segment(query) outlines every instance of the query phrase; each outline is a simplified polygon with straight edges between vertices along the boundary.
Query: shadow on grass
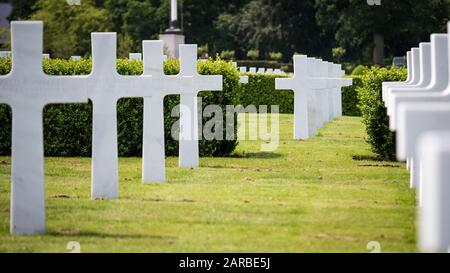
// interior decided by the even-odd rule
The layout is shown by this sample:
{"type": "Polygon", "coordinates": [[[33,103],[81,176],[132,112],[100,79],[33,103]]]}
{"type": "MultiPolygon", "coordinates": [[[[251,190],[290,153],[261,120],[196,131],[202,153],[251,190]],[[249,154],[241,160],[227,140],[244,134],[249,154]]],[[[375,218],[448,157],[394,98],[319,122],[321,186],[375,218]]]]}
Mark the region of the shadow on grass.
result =
{"type": "Polygon", "coordinates": [[[177,239],[177,237],[173,236],[152,235],[136,234],[132,234],[110,233],[90,231],[68,230],[53,230],[46,233],[45,235],[60,237],[94,237],[105,238],[128,239],[141,239],[146,238],[150,239],[165,240],[172,241],[177,239]]]}
{"type": "Polygon", "coordinates": [[[375,161],[379,162],[384,161],[381,158],[375,155],[352,155],[352,159],[356,161],[375,161]]]}
{"type": "Polygon", "coordinates": [[[234,154],[230,157],[237,158],[250,158],[267,159],[271,159],[283,157],[284,155],[279,153],[269,152],[258,152],[254,153],[250,153],[234,154]]]}

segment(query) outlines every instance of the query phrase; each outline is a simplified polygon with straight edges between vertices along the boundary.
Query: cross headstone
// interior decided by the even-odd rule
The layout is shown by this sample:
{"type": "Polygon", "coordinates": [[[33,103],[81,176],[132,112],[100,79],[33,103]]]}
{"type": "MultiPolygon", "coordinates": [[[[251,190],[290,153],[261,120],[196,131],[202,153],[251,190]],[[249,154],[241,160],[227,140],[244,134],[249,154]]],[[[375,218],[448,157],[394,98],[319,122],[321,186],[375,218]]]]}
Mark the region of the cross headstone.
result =
{"type": "Polygon", "coordinates": [[[411,78],[409,82],[383,82],[382,85],[382,99],[385,103],[385,106],[387,106],[388,88],[391,87],[403,87],[412,86],[418,83],[420,79],[420,49],[418,48],[412,48],[411,51],[411,78]]]}
{"type": "MultiPolygon", "coordinates": [[[[249,81],[249,76],[243,75],[241,75],[240,78],[240,83],[245,84],[247,84],[249,81]]],[[[239,70],[241,74],[246,73],[247,73],[246,68],[247,67],[240,67],[239,70]]]]}
{"type": "MultiPolygon", "coordinates": [[[[423,72],[428,70],[423,67],[428,61],[429,64],[429,58],[426,58],[425,54],[430,56],[428,49],[430,48],[425,43],[421,43],[418,50],[414,49],[413,50],[414,65],[413,68],[415,76],[414,81],[409,84],[405,85],[398,85],[388,86],[385,90],[385,97],[383,98],[385,102],[385,106],[389,109],[389,97],[393,89],[405,90],[405,89],[418,87],[421,86],[424,80],[424,76],[423,72]]],[[[429,65],[428,68],[429,70],[429,65]]]]}
{"type": "Polygon", "coordinates": [[[92,33],[92,47],[93,69],[89,76],[90,83],[88,95],[93,104],[92,173],[92,198],[116,198],[118,195],[118,163],[117,130],[117,119],[116,106],[117,102],[120,98],[131,97],[151,97],[155,90],[170,92],[178,89],[180,93],[184,92],[178,88],[182,85],[192,86],[192,80],[188,78],[186,82],[181,82],[182,77],[178,77],[174,76],[169,78],[153,77],[148,75],[132,76],[123,76],[118,74],[116,68],[116,33],[92,33]]]}
{"type": "Polygon", "coordinates": [[[418,207],[418,216],[419,220],[418,233],[418,241],[420,250],[424,252],[448,252],[450,245],[450,184],[448,180],[450,176],[450,168],[448,168],[448,163],[450,159],[450,131],[428,131],[419,138],[418,143],[419,156],[422,162],[421,169],[422,180],[424,180],[420,189],[422,198],[421,206],[418,207]]]}
{"type": "Polygon", "coordinates": [[[396,127],[397,119],[397,109],[399,104],[410,102],[440,101],[445,100],[446,95],[442,92],[446,90],[449,83],[449,79],[448,36],[447,34],[433,34],[431,37],[431,78],[430,82],[427,86],[402,92],[394,93],[395,89],[394,88],[389,98],[390,102],[388,103],[391,107],[387,110],[390,114],[390,129],[394,131],[396,127]]]}
{"type": "Polygon", "coordinates": [[[393,110],[392,103],[392,99],[393,95],[405,92],[412,92],[419,91],[426,87],[430,84],[431,80],[431,43],[421,43],[420,46],[421,51],[420,58],[420,81],[415,85],[410,86],[406,87],[387,87],[388,92],[387,99],[387,111],[388,115],[391,115],[393,110]]]}
{"type": "MultiPolygon", "coordinates": [[[[164,75],[162,67],[162,54],[163,46],[160,41],[144,41],[144,75],[151,75],[162,80],[164,82],[171,82],[178,79],[177,85],[169,89],[156,89],[151,92],[152,96],[144,99],[144,128],[143,151],[143,183],[164,181],[165,177],[164,127],[163,102],[164,96],[170,94],[180,94],[181,98],[180,104],[185,104],[182,109],[197,109],[197,93],[202,90],[219,90],[222,86],[222,76],[198,75],[197,70],[197,61],[196,57],[197,45],[180,45],[180,73],[177,75],[164,75]],[[156,50],[150,48],[156,46],[156,50]]],[[[180,156],[180,165],[193,167],[198,166],[198,137],[192,139],[180,140],[179,150],[180,156]]],[[[180,126],[187,129],[191,132],[198,132],[198,121],[190,123],[193,119],[189,118],[190,113],[180,113],[180,126]]]]}
{"type": "Polygon", "coordinates": [[[44,233],[45,227],[44,161],[43,138],[43,119],[42,114],[44,106],[51,103],[87,103],[87,81],[86,76],[49,76],[43,73],[42,65],[43,33],[43,23],[39,21],[28,21],[24,22],[11,22],[12,51],[12,68],[10,74],[0,77],[0,102],[7,103],[12,109],[12,163],[11,210],[10,229],[12,234],[29,234],[44,233]]]}
{"type": "Polygon", "coordinates": [[[294,91],[294,139],[306,139],[310,136],[308,126],[309,122],[308,107],[308,93],[311,93],[314,88],[323,88],[326,84],[322,81],[311,77],[308,72],[311,67],[309,66],[307,57],[303,55],[293,55],[294,76],[291,78],[276,78],[275,83],[275,89],[289,89],[294,91]]]}
{"type": "Polygon", "coordinates": [[[179,166],[182,167],[194,168],[199,166],[199,160],[198,133],[199,129],[198,118],[198,107],[197,96],[200,91],[210,90],[211,91],[222,91],[223,86],[222,82],[223,82],[221,75],[199,75],[197,71],[197,45],[180,45],[180,76],[193,78],[190,84],[186,84],[179,87],[184,92],[180,96],[180,126],[179,149],[179,166]]]}

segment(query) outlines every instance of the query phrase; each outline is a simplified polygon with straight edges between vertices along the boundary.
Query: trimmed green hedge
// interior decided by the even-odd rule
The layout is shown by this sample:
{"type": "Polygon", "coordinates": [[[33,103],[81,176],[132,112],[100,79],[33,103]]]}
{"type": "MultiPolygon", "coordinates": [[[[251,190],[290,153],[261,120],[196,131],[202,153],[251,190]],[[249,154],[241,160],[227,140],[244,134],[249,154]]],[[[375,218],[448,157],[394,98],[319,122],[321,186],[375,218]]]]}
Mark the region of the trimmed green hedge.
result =
{"type": "Polygon", "coordinates": [[[362,84],[357,90],[359,101],[359,107],[362,114],[362,121],[366,128],[367,136],[367,142],[371,145],[372,151],[376,153],[381,159],[388,160],[395,160],[395,134],[389,130],[389,119],[381,96],[382,90],[382,82],[389,81],[402,81],[406,80],[407,73],[405,68],[385,68],[373,67],[366,70],[361,77],[362,84]]]}
{"type": "MultiPolygon", "coordinates": [[[[44,108],[44,135],[45,155],[50,156],[91,156],[92,116],[92,103],[82,104],[50,105],[44,108]]],[[[118,124],[118,147],[120,156],[142,156],[142,136],[143,98],[124,98],[119,101],[117,106],[118,124]]],[[[202,99],[203,109],[206,105],[215,104],[222,106],[238,104],[240,88],[238,71],[229,63],[219,59],[198,63],[199,74],[210,75],[224,75],[224,91],[215,92],[202,91],[199,95],[202,99]]],[[[85,75],[91,72],[91,59],[76,60],[46,59],[43,64],[44,72],[51,75],[85,75]]],[[[171,95],[164,98],[165,119],[164,121],[165,127],[166,155],[178,155],[178,143],[170,135],[172,124],[179,118],[171,118],[171,109],[179,103],[179,96],[171,95]]],[[[237,144],[237,140],[217,140],[209,141],[202,139],[199,144],[201,156],[222,156],[231,155],[237,144]]],[[[9,155],[11,144],[11,109],[3,103],[0,107],[0,155],[9,155]]],[[[143,70],[142,61],[118,59],[117,64],[118,73],[125,75],[140,75],[143,70]]],[[[169,59],[164,66],[165,74],[177,74],[179,70],[179,62],[174,59],[169,59]]],[[[0,74],[5,75],[10,71],[11,61],[7,58],[0,58],[0,74]]],[[[203,123],[210,119],[204,118],[203,123]]],[[[235,135],[237,130],[235,125],[235,135]]]]}
{"type": "Polygon", "coordinates": [[[358,88],[362,86],[362,81],[360,76],[351,76],[353,83],[351,86],[345,87],[342,88],[342,107],[343,115],[346,116],[360,116],[361,114],[360,110],[358,106],[359,102],[357,91],[358,88]]]}
{"type": "MultiPolygon", "coordinates": [[[[280,75],[260,74],[246,73],[249,77],[249,83],[242,86],[241,102],[244,106],[251,105],[259,106],[260,105],[279,105],[280,113],[293,113],[294,107],[294,94],[292,90],[275,90],[275,78],[288,77],[287,75],[280,75]]],[[[348,116],[360,116],[360,111],[358,107],[358,101],[357,88],[361,86],[361,76],[350,76],[353,80],[353,85],[342,89],[342,103],[343,115],[348,116]]]]}
{"type": "Polygon", "coordinates": [[[242,91],[240,101],[243,106],[254,105],[259,109],[259,105],[267,105],[270,110],[270,105],[279,105],[279,109],[280,113],[293,113],[294,103],[294,94],[292,90],[275,90],[275,78],[288,77],[281,75],[261,74],[247,73],[249,80],[248,84],[242,85],[242,91]]]}

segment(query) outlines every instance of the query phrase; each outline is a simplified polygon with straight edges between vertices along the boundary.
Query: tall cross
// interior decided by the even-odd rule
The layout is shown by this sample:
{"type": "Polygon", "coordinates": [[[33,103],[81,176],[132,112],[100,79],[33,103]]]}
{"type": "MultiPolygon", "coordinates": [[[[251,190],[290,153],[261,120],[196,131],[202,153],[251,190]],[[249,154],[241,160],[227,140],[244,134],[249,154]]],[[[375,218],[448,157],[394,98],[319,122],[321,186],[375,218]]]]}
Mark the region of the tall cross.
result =
{"type": "Polygon", "coordinates": [[[290,78],[277,78],[275,81],[275,89],[290,89],[294,91],[294,139],[306,139],[309,137],[308,120],[308,93],[312,92],[313,89],[322,88],[326,85],[322,80],[310,76],[308,70],[312,68],[308,64],[307,56],[302,55],[294,55],[293,59],[294,65],[294,77],[290,78]]]}
{"type": "Polygon", "coordinates": [[[199,163],[198,138],[197,99],[197,92],[204,90],[222,90],[222,84],[223,80],[221,75],[199,75],[197,72],[197,45],[180,45],[180,74],[171,76],[164,75],[162,67],[162,60],[159,56],[162,51],[162,41],[144,41],[158,46],[157,50],[151,50],[147,47],[144,48],[144,75],[151,75],[166,81],[169,81],[174,78],[180,79],[178,86],[171,89],[156,89],[151,91],[151,97],[144,98],[144,127],[143,150],[143,182],[160,182],[165,180],[164,122],[163,107],[163,100],[165,95],[172,94],[181,94],[180,103],[181,107],[180,116],[180,127],[179,154],[180,166],[185,167],[197,167],[199,163]]]}
{"type": "Polygon", "coordinates": [[[197,96],[200,91],[210,90],[211,91],[223,91],[222,76],[220,75],[199,75],[197,71],[197,45],[180,45],[180,76],[184,77],[188,77],[192,79],[191,85],[185,84],[179,87],[183,92],[180,96],[180,126],[179,149],[179,166],[182,167],[194,168],[199,166],[199,150],[198,143],[199,139],[198,134],[199,129],[198,110],[198,105],[197,96]]]}
{"type": "MultiPolygon", "coordinates": [[[[185,94],[193,94],[189,88],[197,85],[194,77],[187,74],[161,77],[157,75],[122,76],[117,73],[116,66],[116,33],[92,33],[93,67],[92,73],[88,76],[89,82],[89,88],[88,95],[93,104],[93,127],[92,150],[92,198],[118,198],[118,161],[116,104],[120,98],[131,97],[152,97],[157,92],[164,94],[176,93],[185,94]]],[[[162,44],[158,44],[158,59],[153,61],[162,67],[163,51],[162,44]]],[[[146,56],[151,44],[144,42],[144,48],[146,56]]],[[[154,65],[147,66],[146,74],[153,71],[154,65]]],[[[217,79],[221,82],[221,76],[217,79]]]]}
{"type": "Polygon", "coordinates": [[[44,161],[43,136],[43,127],[42,114],[44,106],[51,103],[87,103],[87,76],[49,76],[44,73],[42,67],[43,31],[43,23],[39,21],[27,21],[25,22],[11,22],[12,50],[12,69],[10,74],[0,77],[0,102],[7,103],[12,109],[12,175],[11,198],[11,220],[10,231],[14,234],[29,234],[44,233],[45,227],[44,161]]]}

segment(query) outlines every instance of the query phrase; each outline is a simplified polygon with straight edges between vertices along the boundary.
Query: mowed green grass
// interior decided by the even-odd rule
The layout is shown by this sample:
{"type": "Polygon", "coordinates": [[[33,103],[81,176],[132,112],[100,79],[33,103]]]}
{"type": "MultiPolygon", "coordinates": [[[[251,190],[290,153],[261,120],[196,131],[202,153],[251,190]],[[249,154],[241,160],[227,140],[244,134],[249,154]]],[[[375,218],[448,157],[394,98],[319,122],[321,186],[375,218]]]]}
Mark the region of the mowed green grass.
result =
{"type": "Polygon", "coordinates": [[[292,141],[292,115],[280,115],[280,146],[275,152],[260,152],[261,141],[240,141],[235,157],[225,158],[201,158],[201,169],[182,169],[177,167],[177,158],[167,158],[167,182],[159,184],[141,184],[141,158],[120,158],[120,198],[115,200],[90,200],[90,158],[45,158],[47,234],[40,236],[13,236],[9,235],[10,157],[0,157],[0,252],[68,252],[66,246],[69,241],[80,242],[82,252],[369,252],[366,247],[369,241],[379,241],[382,252],[415,252],[415,193],[409,188],[408,173],[402,163],[376,161],[364,140],[364,130],[359,118],[343,117],[326,124],[317,136],[305,141],[292,141]]]}

